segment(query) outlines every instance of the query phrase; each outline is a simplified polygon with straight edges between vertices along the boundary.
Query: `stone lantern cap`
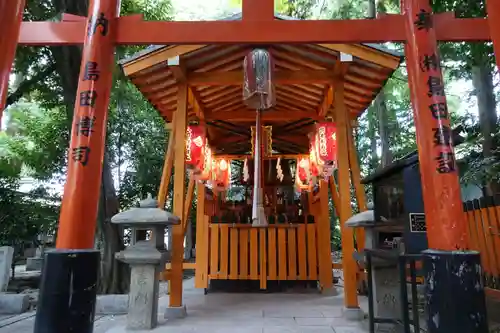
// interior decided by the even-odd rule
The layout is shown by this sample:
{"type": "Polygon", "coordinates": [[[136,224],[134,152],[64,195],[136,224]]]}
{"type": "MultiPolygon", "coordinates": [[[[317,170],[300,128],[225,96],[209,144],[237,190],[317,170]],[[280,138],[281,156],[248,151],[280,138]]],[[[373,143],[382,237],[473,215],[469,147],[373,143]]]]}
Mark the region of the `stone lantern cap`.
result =
{"type": "Polygon", "coordinates": [[[118,213],[111,218],[111,222],[117,224],[127,227],[153,228],[158,227],[179,224],[180,222],[180,218],[162,209],[158,208],[158,201],[152,198],[151,194],[148,194],[147,198],[143,200],[139,203],[139,207],[134,208],[118,213]]]}

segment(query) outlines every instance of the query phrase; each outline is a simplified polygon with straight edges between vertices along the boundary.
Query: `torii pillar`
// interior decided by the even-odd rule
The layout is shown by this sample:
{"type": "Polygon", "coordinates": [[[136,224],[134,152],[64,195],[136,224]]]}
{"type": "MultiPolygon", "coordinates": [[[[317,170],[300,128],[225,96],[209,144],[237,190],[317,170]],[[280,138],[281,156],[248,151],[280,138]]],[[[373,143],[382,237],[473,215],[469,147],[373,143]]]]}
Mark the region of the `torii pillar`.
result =
{"type": "Polygon", "coordinates": [[[47,253],[45,257],[34,333],[61,332],[89,333],[93,331],[93,324],[100,258],[100,252],[94,249],[94,243],[96,224],[101,187],[102,165],[104,155],[108,107],[112,84],[112,70],[114,66],[114,52],[115,34],[120,2],[116,0],[90,0],[89,9],[82,52],[82,60],[76,97],[68,156],[68,169],[62,204],[55,251],[47,253]]]}
{"type": "Polygon", "coordinates": [[[452,134],[439,56],[430,0],[402,0],[402,11],[406,18],[406,29],[407,43],[405,49],[416,130],[429,250],[424,252],[423,266],[426,284],[427,325],[429,333],[483,333],[488,332],[485,304],[485,297],[482,279],[479,252],[468,251],[468,244],[465,215],[462,206],[458,173],[452,141],[452,134]]]}
{"type": "Polygon", "coordinates": [[[0,39],[0,49],[2,53],[0,57],[0,127],[1,125],[2,115],[5,107],[8,94],[9,81],[11,70],[14,60],[19,36],[19,32],[23,16],[23,13],[25,5],[25,0],[0,0],[0,31],[2,31],[2,36],[0,39]]]}

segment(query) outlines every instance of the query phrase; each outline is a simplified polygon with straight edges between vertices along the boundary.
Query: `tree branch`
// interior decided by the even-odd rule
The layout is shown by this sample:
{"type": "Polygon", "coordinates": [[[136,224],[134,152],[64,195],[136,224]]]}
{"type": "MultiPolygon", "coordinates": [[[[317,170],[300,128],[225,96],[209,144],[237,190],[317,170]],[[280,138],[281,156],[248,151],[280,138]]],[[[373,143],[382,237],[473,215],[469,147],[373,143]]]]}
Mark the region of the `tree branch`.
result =
{"type": "Polygon", "coordinates": [[[6,106],[12,105],[18,101],[22,97],[32,89],[34,85],[42,81],[47,77],[54,72],[56,68],[55,63],[51,63],[51,64],[40,71],[30,79],[22,81],[19,85],[16,90],[7,97],[6,106]]]}

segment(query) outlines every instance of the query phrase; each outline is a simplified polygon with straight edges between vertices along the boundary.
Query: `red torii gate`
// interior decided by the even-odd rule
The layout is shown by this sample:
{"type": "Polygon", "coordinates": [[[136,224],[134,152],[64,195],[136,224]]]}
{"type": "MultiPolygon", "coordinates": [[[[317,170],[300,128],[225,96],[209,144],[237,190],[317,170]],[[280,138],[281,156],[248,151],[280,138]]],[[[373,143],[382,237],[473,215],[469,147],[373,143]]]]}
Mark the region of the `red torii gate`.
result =
{"type": "MultiPolygon", "coordinates": [[[[111,72],[115,45],[184,44],[230,44],[317,43],[406,42],[405,53],[407,59],[412,103],[414,111],[429,243],[431,249],[451,252],[466,249],[465,224],[455,161],[449,133],[449,120],[437,47],[437,41],[493,41],[497,64],[500,69],[500,0],[487,0],[488,18],[457,19],[453,13],[433,14],[428,0],[402,0],[402,14],[382,16],[376,19],[299,21],[274,20],[274,0],[243,0],[243,20],[237,21],[174,22],[144,21],[141,15],[119,17],[119,0],[90,0],[88,18],[67,15],[62,22],[21,22],[25,0],[0,0],[0,27],[4,35],[0,41],[0,109],[4,109],[10,72],[17,45],[83,45],[83,54],[70,145],[67,182],[65,187],[57,241],[57,249],[93,249],[105,139],[107,111],[112,83],[111,72]]],[[[181,283],[182,267],[172,265],[172,283],[181,283]]],[[[171,302],[171,306],[181,306],[182,298],[177,296],[171,302]]],[[[182,216],[182,211],[174,211],[175,215],[182,216]]]]}

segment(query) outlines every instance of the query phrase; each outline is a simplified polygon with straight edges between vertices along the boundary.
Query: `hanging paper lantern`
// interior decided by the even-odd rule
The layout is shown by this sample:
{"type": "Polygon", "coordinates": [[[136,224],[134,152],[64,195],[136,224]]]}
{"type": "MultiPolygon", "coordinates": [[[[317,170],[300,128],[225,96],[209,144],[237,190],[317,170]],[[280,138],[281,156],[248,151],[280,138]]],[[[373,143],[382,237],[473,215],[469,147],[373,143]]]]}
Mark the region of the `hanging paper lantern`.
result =
{"type": "Polygon", "coordinates": [[[309,161],[309,165],[311,176],[311,185],[313,186],[317,184],[318,177],[320,173],[318,166],[318,161],[316,145],[317,141],[317,137],[316,133],[311,133],[309,136],[310,140],[309,161]]]}
{"type": "Polygon", "coordinates": [[[337,154],[336,131],[336,127],[334,123],[330,122],[322,122],[316,124],[315,147],[315,155],[318,169],[320,174],[326,180],[332,175],[337,163],[337,154]]]}
{"type": "Polygon", "coordinates": [[[265,110],[270,108],[277,103],[274,91],[274,87],[272,78],[273,74],[273,64],[271,55],[268,50],[260,49],[253,50],[245,57],[243,66],[244,70],[243,97],[244,101],[248,107],[258,110],[265,110]]]}
{"type": "Polygon", "coordinates": [[[295,179],[296,187],[298,191],[309,190],[311,189],[311,185],[312,177],[310,165],[310,159],[307,157],[303,157],[297,160],[296,167],[296,175],[295,179]]]}
{"type": "Polygon", "coordinates": [[[211,149],[206,140],[205,144],[202,169],[201,167],[198,171],[193,171],[193,175],[194,179],[198,181],[205,182],[211,179],[212,171],[212,166],[213,158],[211,149]]]}
{"type": "MultiPolygon", "coordinates": [[[[263,156],[266,157],[270,157],[272,154],[272,126],[262,126],[263,139],[264,149],[263,156]]],[[[251,156],[255,156],[254,151],[255,153],[255,140],[256,128],[255,126],[251,126],[251,156]]]]}
{"type": "Polygon", "coordinates": [[[231,171],[230,168],[230,161],[223,158],[219,158],[214,160],[213,161],[212,183],[214,191],[226,191],[230,184],[231,171]]]}
{"type": "Polygon", "coordinates": [[[188,169],[194,170],[195,172],[199,172],[203,170],[205,159],[205,148],[207,144],[206,136],[204,127],[199,125],[188,125],[186,132],[186,151],[185,158],[186,164],[188,169]]]}

